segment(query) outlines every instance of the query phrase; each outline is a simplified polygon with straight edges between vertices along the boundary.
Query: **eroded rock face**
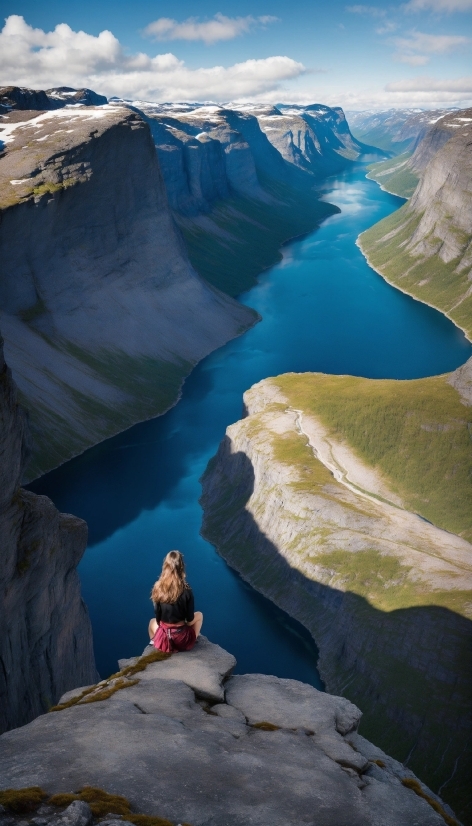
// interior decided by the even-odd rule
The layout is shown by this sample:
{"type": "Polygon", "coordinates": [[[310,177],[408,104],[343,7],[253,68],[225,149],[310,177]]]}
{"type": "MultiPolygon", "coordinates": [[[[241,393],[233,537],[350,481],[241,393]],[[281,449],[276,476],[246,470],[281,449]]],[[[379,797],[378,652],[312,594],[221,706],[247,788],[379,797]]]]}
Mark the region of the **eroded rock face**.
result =
{"type": "Polygon", "coordinates": [[[277,151],[272,146],[261,130],[257,120],[253,115],[217,106],[195,106],[155,104],[137,101],[132,106],[146,118],[151,130],[164,178],[170,204],[180,214],[190,216],[209,212],[215,202],[235,194],[268,202],[269,197],[260,184],[257,172],[258,168],[276,179],[284,179],[287,175],[286,165],[277,151]]]}
{"type": "MultiPolygon", "coordinates": [[[[230,676],[235,658],[202,637],[193,651],[174,655],[168,661],[153,663],[139,674],[139,682],[117,691],[104,701],[81,703],[43,716],[23,728],[0,737],[0,788],[39,785],[48,793],[71,790],[88,784],[126,797],[136,811],[163,816],[177,823],[188,822],[196,826],[248,826],[291,826],[295,823],[314,823],[325,826],[443,826],[443,818],[424,800],[401,782],[406,778],[416,781],[413,774],[356,733],[360,711],[345,699],[328,695],[300,682],[262,675],[230,676]],[[209,683],[217,687],[218,701],[208,704],[207,679],[202,700],[202,673],[210,677],[209,683]]],[[[417,780],[418,788],[441,808],[445,804],[417,780]]]]}
{"type": "Polygon", "coordinates": [[[0,731],[22,725],[47,709],[65,690],[96,679],[91,628],[87,610],[82,600],[76,567],[85,551],[87,534],[86,524],[74,516],[59,513],[47,497],[35,495],[19,488],[26,457],[25,440],[25,414],[18,405],[17,392],[9,370],[4,363],[2,342],[0,343],[0,528],[1,544],[0,569],[0,731]]]}
{"type": "Polygon", "coordinates": [[[192,269],[179,232],[172,218],[150,130],[140,116],[120,106],[75,107],[45,112],[13,111],[0,119],[0,139],[5,143],[0,162],[0,256],[3,264],[0,289],[1,323],[8,362],[30,413],[35,452],[29,470],[31,479],[110,435],[151,416],[164,412],[177,400],[183,379],[201,358],[255,322],[257,315],[207,284],[192,269]]]}
{"type": "Polygon", "coordinates": [[[261,128],[269,140],[289,164],[319,176],[329,174],[339,170],[372,148],[360,144],[351,134],[343,110],[338,107],[332,108],[318,104],[307,106],[286,106],[259,108],[254,107],[261,128]]]}
{"type": "MultiPolygon", "coordinates": [[[[280,390],[276,378],[260,382],[244,394],[245,418],[227,428],[226,436],[202,477],[203,534],[247,581],[298,620],[312,633],[320,652],[318,668],[329,692],[342,693],[364,709],[363,733],[410,766],[437,790],[444,784],[444,795],[468,811],[468,739],[470,735],[470,672],[464,654],[472,638],[470,611],[460,612],[457,601],[472,588],[471,545],[466,540],[438,528],[407,510],[382,476],[364,465],[341,437],[337,440],[317,419],[303,411],[280,390]],[[369,583],[367,598],[356,587],[356,580],[369,583]]],[[[469,406],[471,361],[442,381],[453,385],[469,406]]],[[[267,693],[267,710],[278,703],[267,693]]]]}
{"type": "Polygon", "coordinates": [[[428,258],[437,254],[445,264],[457,260],[456,272],[470,271],[472,266],[472,246],[471,237],[472,215],[472,109],[466,109],[455,115],[441,120],[425,138],[412,159],[413,168],[424,168],[424,173],[416,190],[409,203],[407,212],[422,216],[420,221],[406,249],[414,256],[424,255],[428,258]]]}

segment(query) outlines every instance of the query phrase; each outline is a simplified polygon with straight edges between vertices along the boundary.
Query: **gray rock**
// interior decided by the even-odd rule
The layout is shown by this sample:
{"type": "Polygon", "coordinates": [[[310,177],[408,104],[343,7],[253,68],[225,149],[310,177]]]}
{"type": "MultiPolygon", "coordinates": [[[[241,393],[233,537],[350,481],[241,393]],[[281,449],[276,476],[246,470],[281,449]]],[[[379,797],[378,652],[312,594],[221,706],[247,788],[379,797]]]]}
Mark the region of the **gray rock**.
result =
{"type": "Polygon", "coordinates": [[[87,525],[76,517],[59,513],[48,498],[36,495],[19,487],[28,451],[24,414],[18,404],[17,390],[3,358],[2,342],[0,338],[0,456],[0,534],[2,538],[2,552],[0,558],[0,657],[3,667],[0,671],[0,731],[24,724],[56,702],[61,694],[78,684],[91,682],[97,679],[93,653],[92,633],[88,613],[82,599],[76,567],[85,551],[87,536],[87,525]]]}
{"type": "MultiPolygon", "coordinates": [[[[370,771],[367,753],[371,745],[357,738],[355,752],[347,741],[355,732],[344,738],[336,729],[355,725],[361,713],[341,698],[331,697],[295,681],[255,675],[231,678],[226,685],[231,705],[220,702],[211,707],[195,697],[194,684],[199,692],[220,693],[222,676],[233,663],[233,657],[205,640],[194,650],[151,665],[140,676],[140,683],[119,691],[102,702],[79,705],[37,718],[32,723],[0,736],[0,788],[38,784],[51,793],[92,785],[126,796],[135,810],[198,826],[268,826],[291,826],[295,823],[314,823],[326,826],[443,826],[443,821],[424,800],[402,786],[400,779],[386,766],[387,782],[379,782],[370,771]],[[257,722],[262,716],[285,727],[267,732],[245,725],[243,714],[257,722]],[[167,669],[173,664],[185,680],[172,678],[167,669]],[[305,736],[308,722],[318,730],[314,736],[305,736]]],[[[108,826],[122,824],[126,822],[108,815],[108,826]]]]}
{"type": "Polygon", "coordinates": [[[87,826],[92,820],[92,813],[89,805],[85,801],[75,800],[53,821],[54,826],[87,826]]]}
{"type": "Polygon", "coordinates": [[[241,722],[245,723],[246,721],[245,715],[238,709],[233,706],[225,704],[216,704],[211,708],[212,712],[225,719],[232,719],[241,722]]]}
{"type": "Polygon", "coordinates": [[[123,820],[119,817],[115,817],[108,820],[105,816],[105,820],[100,821],[101,826],[132,826],[134,825],[128,821],[130,820],[123,820]]]}
{"type": "MultiPolygon", "coordinates": [[[[143,674],[143,680],[153,680],[156,675],[160,679],[181,680],[191,688],[199,698],[210,700],[224,700],[223,681],[231,672],[236,664],[235,658],[219,646],[212,643],[204,636],[200,636],[196,645],[191,651],[173,654],[170,659],[150,665],[143,674]]],[[[146,647],[144,654],[150,653],[146,647]]]]}
{"type": "Polygon", "coordinates": [[[304,728],[312,730],[317,734],[334,729],[344,735],[356,729],[362,716],[360,710],[346,699],[321,692],[309,685],[293,680],[277,678],[265,675],[250,674],[242,676],[236,675],[229,680],[226,686],[226,702],[238,709],[244,714],[250,724],[261,722],[268,722],[283,728],[292,729],[304,728]]]}

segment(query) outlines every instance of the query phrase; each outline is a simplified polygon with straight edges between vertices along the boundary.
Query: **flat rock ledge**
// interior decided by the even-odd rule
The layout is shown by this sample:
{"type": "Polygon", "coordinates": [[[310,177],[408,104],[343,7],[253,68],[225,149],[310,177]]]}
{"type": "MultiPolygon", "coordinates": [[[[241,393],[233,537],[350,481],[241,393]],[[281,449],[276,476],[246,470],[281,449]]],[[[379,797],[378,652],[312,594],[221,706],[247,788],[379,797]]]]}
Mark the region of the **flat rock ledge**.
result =
{"type": "MultiPolygon", "coordinates": [[[[198,826],[287,826],[306,824],[321,826],[436,826],[457,823],[450,808],[404,767],[356,733],[362,712],[345,698],[328,695],[298,681],[257,674],[230,676],[236,663],[233,656],[202,636],[194,650],[148,664],[144,670],[131,672],[142,662],[141,657],[119,662],[123,672],[98,690],[69,692],[60,701],[74,705],[41,716],[29,724],[0,736],[0,790],[39,786],[49,795],[74,792],[88,785],[127,798],[133,811],[165,818],[176,824],[198,826]]],[[[85,826],[93,821],[84,805],[73,804],[59,813],[44,805],[39,817],[13,815],[0,807],[0,826],[48,826],[85,826]]],[[[100,823],[118,820],[122,826],[127,820],[110,812],[100,823]]]]}

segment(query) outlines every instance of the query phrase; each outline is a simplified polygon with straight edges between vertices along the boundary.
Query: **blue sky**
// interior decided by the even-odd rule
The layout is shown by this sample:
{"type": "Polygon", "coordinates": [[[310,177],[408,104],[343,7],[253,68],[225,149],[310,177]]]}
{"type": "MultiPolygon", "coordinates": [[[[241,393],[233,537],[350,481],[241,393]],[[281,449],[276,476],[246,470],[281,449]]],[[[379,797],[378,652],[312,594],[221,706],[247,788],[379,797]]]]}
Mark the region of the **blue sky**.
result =
{"type": "Polygon", "coordinates": [[[355,4],[331,0],[258,0],[234,2],[227,0],[137,0],[133,3],[87,0],[74,4],[51,0],[0,0],[1,17],[7,20],[0,35],[0,83],[46,88],[52,85],[90,86],[103,94],[154,100],[247,100],[326,103],[352,109],[470,105],[472,97],[472,0],[408,0],[404,3],[355,4]]]}

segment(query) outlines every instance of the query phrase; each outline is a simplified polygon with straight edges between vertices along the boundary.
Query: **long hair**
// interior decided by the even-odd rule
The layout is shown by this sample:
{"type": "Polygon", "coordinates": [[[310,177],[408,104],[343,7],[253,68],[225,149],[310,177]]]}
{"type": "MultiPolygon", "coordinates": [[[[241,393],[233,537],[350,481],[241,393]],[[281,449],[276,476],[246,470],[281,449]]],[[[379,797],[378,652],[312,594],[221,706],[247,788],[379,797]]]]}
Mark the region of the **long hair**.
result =
{"type": "Polygon", "coordinates": [[[161,575],[152,588],[151,599],[155,604],[161,602],[169,604],[175,603],[185,589],[189,587],[186,581],[185,568],[183,556],[179,551],[172,550],[164,558],[161,575]]]}

